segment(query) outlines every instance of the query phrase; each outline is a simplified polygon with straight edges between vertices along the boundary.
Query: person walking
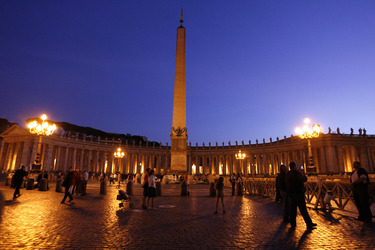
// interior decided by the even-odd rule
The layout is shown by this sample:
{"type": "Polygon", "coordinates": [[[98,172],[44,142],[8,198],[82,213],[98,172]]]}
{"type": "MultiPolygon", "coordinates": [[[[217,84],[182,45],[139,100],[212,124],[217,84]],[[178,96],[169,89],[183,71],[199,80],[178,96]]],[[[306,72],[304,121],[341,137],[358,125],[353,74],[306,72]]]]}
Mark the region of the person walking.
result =
{"type": "Polygon", "coordinates": [[[20,193],[20,188],[24,179],[25,175],[26,177],[28,173],[23,169],[26,167],[22,166],[21,168],[16,171],[13,177],[14,178],[15,186],[15,190],[13,195],[13,199],[14,199],[18,198],[21,194],[20,193]]]}
{"type": "Polygon", "coordinates": [[[147,209],[146,199],[148,196],[148,187],[149,185],[148,181],[150,169],[151,168],[147,168],[145,174],[144,172],[143,187],[142,185],[143,189],[142,206],[143,209],[147,209]]]}
{"type": "Polygon", "coordinates": [[[289,199],[286,192],[286,180],[287,168],[285,165],[281,165],[280,168],[280,172],[277,177],[276,179],[277,185],[278,190],[279,188],[281,198],[282,206],[283,223],[284,222],[290,222],[289,215],[289,204],[288,199],[289,199]]]}
{"type": "Polygon", "coordinates": [[[352,173],[350,179],[354,196],[355,204],[358,210],[359,216],[355,219],[365,222],[372,222],[372,214],[370,208],[368,188],[368,185],[370,181],[367,171],[361,167],[361,163],[359,161],[355,161],[353,164],[354,171],[352,173]]]}
{"type": "Polygon", "coordinates": [[[230,180],[232,187],[232,196],[235,195],[235,189],[236,181],[236,177],[235,173],[232,173],[231,178],[230,176],[230,180]]]}
{"type": "Polygon", "coordinates": [[[69,201],[67,202],[71,202],[73,199],[71,192],[73,188],[73,184],[74,172],[73,173],[72,168],[70,168],[68,173],[67,173],[63,182],[62,185],[63,186],[65,187],[65,194],[63,200],[62,199],[61,204],[64,204],[67,197],[69,197],[69,201]]]}
{"type": "Polygon", "coordinates": [[[291,228],[295,228],[296,226],[297,206],[309,230],[318,225],[315,223],[313,223],[309,215],[306,207],[304,182],[306,182],[307,178],[303,170],[304,169],[296,170],[296,162],[290,162],[289,166],[290,170],[286,175],[286,187],[287,195],[289,196],[290,218],[291,228]]]}
{"type": "Polygon", "coordinates": [[[154,170],[149,171],[148,184],[147,196],[148,195],[147,207],[150,207],[150,199],[151,201],[151,209],[154,209],[154,197],[156,197],[156,186],[155,179],[154,170]]]}
{"type": "Polygon", "coordinates": [[[219,177],[219,178],[216,184],[215,183],[216,195],[216,209],[214,213],[217,214],[218,212],[218,208],[219,198],[221,201],[223,211],[223,213],[225,213],[225,209],[223,200],[224,196],[224,181],[223,177],[219,177]]]}

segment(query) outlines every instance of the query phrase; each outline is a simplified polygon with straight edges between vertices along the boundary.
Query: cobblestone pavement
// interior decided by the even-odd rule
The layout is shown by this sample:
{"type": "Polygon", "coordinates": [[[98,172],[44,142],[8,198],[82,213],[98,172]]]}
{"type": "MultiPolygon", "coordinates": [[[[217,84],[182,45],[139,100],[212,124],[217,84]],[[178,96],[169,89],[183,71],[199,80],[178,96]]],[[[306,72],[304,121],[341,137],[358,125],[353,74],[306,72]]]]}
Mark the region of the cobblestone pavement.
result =
{"type": "Polygon", "coordinates": [[[0,186],[0,190],[5,197],[5,208],[0,224],[0,249],[30,248],[43,249],[91,249],[95,248],[150,249],[237,249],[332,249],[375,248],[375,222],[367,224],[356,221],[352,218],[336,214],[328,216],[309,209],[309,212],[314,222],[318,223],[317,229],[307,231],[301,215],[297,216],[297,228],[293,231],[290,226],[282,223],[280,205],[268,198],[249,196],[230,196],[230,189],[225,189],[225,199],[226,213],[214,214],[216,198],[208,196],[208,185],[190,185],[190,197],[179,197],[180,186],[176,184],[162,185],[162,196],[155,199],[155,210],[140,210],[142,189],[139,184],[134,184],[133,208],[120,209],[116,199],[117,191],[114,185],[109,187],[106,195],[99,195],[99,183],[89,182],[87,196],[75,196],[72,203],[60,204],[64,193],[56,193],[52,183],[50,191],[45,192],[21,189],[22,196],[15,201],[11,200],[13,191],[2,182],[0,186]]]}

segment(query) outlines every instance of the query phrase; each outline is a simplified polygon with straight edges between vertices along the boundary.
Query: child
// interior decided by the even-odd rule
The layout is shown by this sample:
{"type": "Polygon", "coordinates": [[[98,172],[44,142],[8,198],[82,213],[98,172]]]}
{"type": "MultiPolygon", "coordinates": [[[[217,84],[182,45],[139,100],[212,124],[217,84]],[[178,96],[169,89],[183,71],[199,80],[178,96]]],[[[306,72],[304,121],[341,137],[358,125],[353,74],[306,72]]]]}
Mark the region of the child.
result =
{"type": "Polygon", "coordinates": [[[224,181],[223,177],[220,177],[215,186],[217,199],[216,202],[216,209],[215,214],[217,214],[218,208],[219,197],[220,199],[221,197],[221,202],[223,210],[223,213],[225,213],[224,202],[223,204],[224,190],[224,181]]]}
{"type": "Polygon", "coordinates": [[[331,201],[334,201],[338,207],[340,207],[338,203],[334,197],[333,196],[333,192],[331,190],[327,190],[327,191],[324,198],[324,205],[323,209],[325,212],[326,208],[326,205],[328,205],[328,211],[330,214],[333,210],[332,206],[331,205],[331,201]]]}

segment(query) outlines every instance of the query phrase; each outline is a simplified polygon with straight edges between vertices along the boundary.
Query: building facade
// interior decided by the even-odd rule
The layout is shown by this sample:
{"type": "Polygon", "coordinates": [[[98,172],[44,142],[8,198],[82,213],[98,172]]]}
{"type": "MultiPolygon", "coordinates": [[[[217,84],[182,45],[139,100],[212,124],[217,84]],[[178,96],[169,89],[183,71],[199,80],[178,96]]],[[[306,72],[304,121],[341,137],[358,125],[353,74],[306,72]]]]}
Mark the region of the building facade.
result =
{"type": "MultiPolygon", "coordinates": [[[[157,174],[164,174],[172,172],[171,167],[171,147],[167,145],[140,145],[132,144],[118,140],[89,136],[80,136],[68,133],[41,137],[33,134],[17,125],[14,125],[0,135],[3,139],[0,150],[0,172],[14,171],[23,165],[30,170],[35,160],[39,159],[43,170],[50,171],[65,171],[70,168],[90,171],[98,173],[102,172],[141,173],[148,167],[155,170],[157,174]],[[125,154],[124,158],[115,158],[114,153],[120,147],[125,154]]],[[[295,161],[307,168],[308,156],[307,141],[295,136],[281,139],[252,143],[236,143],[220,144],[187,145],[187,163],[186,172],[192,174],[213,174],[228,175],[232,173],[238,173],[256,175],[273,175],[278,173],[280,165],[295,161]],[[235,155],[240,150],[247,155],[244,160],[237,160],[235,155]]],[[[371,172],[375,172],[375,135],[328,133],[330,134],[322,134],[317,138],[311,140],[312,152],[317,174],[352,172],[352,162],[356,160],[361,162],[364,168],[371,172]]]]}

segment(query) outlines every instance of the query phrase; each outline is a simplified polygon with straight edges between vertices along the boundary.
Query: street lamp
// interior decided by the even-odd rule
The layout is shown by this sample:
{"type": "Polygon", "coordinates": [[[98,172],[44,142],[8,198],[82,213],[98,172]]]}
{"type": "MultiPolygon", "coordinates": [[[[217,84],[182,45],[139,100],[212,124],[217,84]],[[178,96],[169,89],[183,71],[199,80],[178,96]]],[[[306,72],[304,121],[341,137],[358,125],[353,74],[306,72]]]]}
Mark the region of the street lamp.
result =
{"type": "Polygon", "coordinates": [[[44,113],[41,117],[42,122],[34,120],[28,124],[28,128],[30,129],[30,133],[35,134],[39,136],[39,142],[38,140],[37,150],[36,154],[35,161],[32,167],[34,169],[41,169],[41,158],[40,160],[41,152],[41,148],[42,136],[47,136],[52,135],[56,128],[56,124],[50,124],[46,121],[47,117],[44,113]]]}
{"type": "Polygon", "coordinates": [[[304,122],[305,124],[302,129],[298,127],[295,130],[295,131],[301,139],[307,139],[308,145],[308,153],[309,165],[307,171],[308,172],[316,172],[316,168],[314,167],[314,163],[312,155],[311,146],[311,139],[319,137],[320,133],[321,133],[321,129],[319,124],[313,124],[312,128],[309,128],[310,119],[305,117],[304,122]]]}
{"type": "Polygon", "coordinates": [[[116,152],[114,152],[114,157],[118,159],[118,168],[116,168],[116,171],[119,171],[119,169],[118,169],[120,164],[120,160],[126,155],[124,154],[126,153],[122,152],[121,148],[118,148],[116,152]]]}
{"type": "Polygon", "coordinates": [[[241,152],[241,150],[239,150],[239,152],[235,154],[236,159],[240,161],[241,169],[241,174],[243,171],[243,160],[245,159],[246,155],[246,154],[241,152]]]}

